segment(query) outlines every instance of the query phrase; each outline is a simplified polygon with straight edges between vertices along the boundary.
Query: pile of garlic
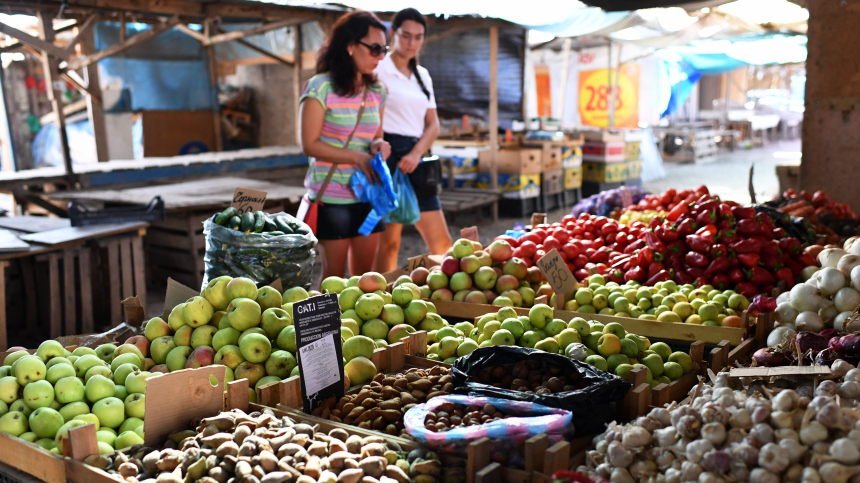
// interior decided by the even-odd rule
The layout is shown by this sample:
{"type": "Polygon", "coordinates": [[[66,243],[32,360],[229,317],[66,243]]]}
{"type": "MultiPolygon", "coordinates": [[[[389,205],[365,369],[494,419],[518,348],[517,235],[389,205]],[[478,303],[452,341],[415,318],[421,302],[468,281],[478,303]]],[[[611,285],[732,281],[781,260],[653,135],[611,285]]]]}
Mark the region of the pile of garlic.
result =
{"type": "Polygon", "coordinates": [[[649,414],[623,426],[612,422],[605,432],[593,438],[593,449],[587,452],[585,464],[576,470],[604,478],[614,483],[648,482],[653,483],[672,483],[691,482],[708,483],[749,481],[753,483],[801,482],[806,483],[860,483],[860,466],[852,467],[860,462],[860,410],[840,398],[833,383],[820,385],[810,396],[802,396],[792,389],[783,389],[769,399],[758,393],[749,396],[748,391],[731,389],[726,372],[717,376],[714,385],[704,385],[701,394],[688,405],[673,404],[666,408],[655,408],[649,414]]]}

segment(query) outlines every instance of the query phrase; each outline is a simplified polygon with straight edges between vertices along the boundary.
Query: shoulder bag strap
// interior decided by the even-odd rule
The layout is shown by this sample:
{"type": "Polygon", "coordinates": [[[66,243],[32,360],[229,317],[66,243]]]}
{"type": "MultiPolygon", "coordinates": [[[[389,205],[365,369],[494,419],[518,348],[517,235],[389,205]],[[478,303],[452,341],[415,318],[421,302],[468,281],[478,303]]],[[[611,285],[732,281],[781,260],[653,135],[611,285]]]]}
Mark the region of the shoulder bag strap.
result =
{"type": "MultiPolygon", "coordinates": [[[[366,85],[363,90],[362,100],[360,106],[360,108],[358,112],[356,124],[352,131],[347,138],[346,141],[342,147],[347,149],[360,123],[365,107],[368,89],[367,89],[366,85]]],[[[337,167],[337,165],[333,163],[323,183],[320,188],[316,197],[313,202],[314,204],[319,203],[337,167]]]]}

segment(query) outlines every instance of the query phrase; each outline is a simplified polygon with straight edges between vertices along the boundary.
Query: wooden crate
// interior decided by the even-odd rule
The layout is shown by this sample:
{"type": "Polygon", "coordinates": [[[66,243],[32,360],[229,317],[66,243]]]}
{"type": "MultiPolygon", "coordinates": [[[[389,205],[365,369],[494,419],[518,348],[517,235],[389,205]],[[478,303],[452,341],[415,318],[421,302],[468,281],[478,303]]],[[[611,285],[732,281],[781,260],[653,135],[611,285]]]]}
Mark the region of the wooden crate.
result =
{"type": "Polygon", "coordinates": [[[149,261],[148,268],[148,280],[154,282],[172,278],[190,287],[201,287],[203,278],[204,266],[205,238],[203,234],[203,222],[215,214],[211,209],[206,211],[176,212],[168,213],[165,221],[152,223],[145,239],[146,257],[149,261]]]}
{"type": "Polygon", "coordinates": [[[562,168],[558,168],[550,171],[544,171],[541,175],[541,191],[542,195],[553,195],[561,193],[564,189],[564,176],[562,168]]]}
{"type": "Polygon", "coordinates": [[[46,305],[47,314],[41,313],[40,324],[47,327],[48,338],[53,339],[63,335],[70,335],[93,332],[93,299],[91,279],[90,249],[85,247],[74,247],[35,256],[37,271],[36,286],[41,288],[44,295],[42,303],[46,305]]]}
{"type": "MultiPolygon", "coordinates": [[[[142,306],[146,307],[146,276],[148,269],[144,255],[143,240],[147,229],[142,229],[136,234],[92,240],[90,244],[92,255],[92,284],[96,289],[96,293],[103,294],[107,297],[96,297],[94,301],[95,320],[102,321],[96,329],[101,330],[103,326],[112,327],[123,321],[122,299],[137,296],[142,306]]],[[[89,333],[93,331],[92,325],[88,328],[84,328],[81,333],[89,333]]]]}

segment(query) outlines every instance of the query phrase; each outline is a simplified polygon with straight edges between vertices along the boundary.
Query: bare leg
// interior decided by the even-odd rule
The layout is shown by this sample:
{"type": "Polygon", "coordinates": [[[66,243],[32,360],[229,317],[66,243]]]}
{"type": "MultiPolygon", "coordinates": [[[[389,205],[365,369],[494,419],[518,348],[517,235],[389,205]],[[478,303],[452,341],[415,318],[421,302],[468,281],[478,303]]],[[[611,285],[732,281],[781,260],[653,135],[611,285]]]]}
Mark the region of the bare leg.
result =
{"type": "Polygon", "coordinates": [[[391,223],[386,225],[386,230],[380,234],[380,238],[375,261],[373,265],[373,270],[380,273],[385,273],[396,269],[397,265],[398,255],[401,243],[401,238],[403,225],[391,223]]]}
{"type": "Polygon", "coordinates": [[[351,275],[361,275],[372,270],[377,251],[380,235],[378,232],[365,237],[359,236],[349,239],[349,269],[351,275]]]}
{"type": "Polygon", "coordinates": [[[322,258],[322,273],[323,279],[332,276],[344,277],[346,269],[347,255],[350,244],[350,239],[342,239],[338,240],[320,240],[319,245],[322,258]]]}
{"type": "Polygon", "coordinates": [[[453,244],[443,212],[440,209],[435,211],[430,211],[422,212],[419,220],[415,225],[428,247],[430,253],[440,255],[445,253],[453,244]]]}

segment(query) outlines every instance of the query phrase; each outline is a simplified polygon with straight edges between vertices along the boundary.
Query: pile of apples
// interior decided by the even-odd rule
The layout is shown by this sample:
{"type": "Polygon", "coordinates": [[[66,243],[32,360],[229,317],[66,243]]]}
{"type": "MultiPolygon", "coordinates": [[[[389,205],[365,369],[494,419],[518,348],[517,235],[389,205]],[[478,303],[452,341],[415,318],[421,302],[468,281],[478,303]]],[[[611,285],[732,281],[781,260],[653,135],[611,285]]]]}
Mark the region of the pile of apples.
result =
{"type": "Polygon", "coordinates": [[[0,369],[0,431],[7,433],[33,443],[55,454],[61,454],[70,429],[92,423],[96,426],[99,452],[103,454],[143,443],[143,427],[146,380],[153,374],[144,370],[146,359],[136,344],[104,344],[96,348],[79,347],[70,352],[57,341],[49,340],[42,343],[33,355],[21,347],[11,348],[0,369]]]}
{"type": "Polygon", "coordinates": [[[531,307],[536,296],[544,294],[548,296],[552,293],[549,285],[541,286],[542,275],[530,260],[520,258],[515,255],[516,251],[508,240],[498,238],[485,249],[479,242],[461,238],[455,242],[439,266],[430,268],[418,267],[409,276],[408,281],[417,284],[423,297],[433,300],[450,301],[513,307],[531,307]]]}

